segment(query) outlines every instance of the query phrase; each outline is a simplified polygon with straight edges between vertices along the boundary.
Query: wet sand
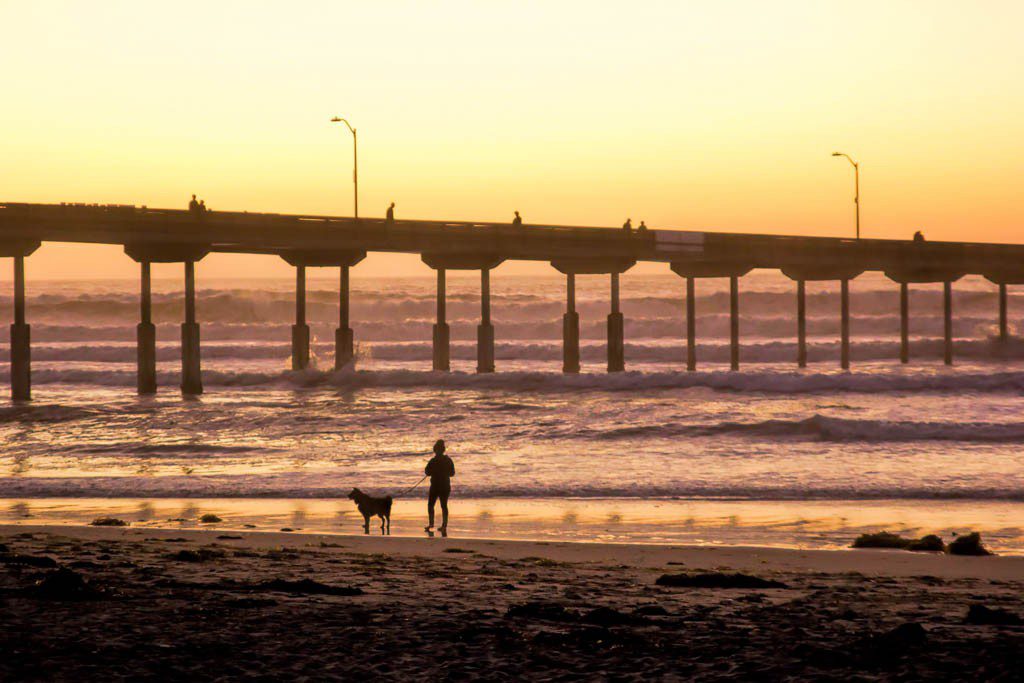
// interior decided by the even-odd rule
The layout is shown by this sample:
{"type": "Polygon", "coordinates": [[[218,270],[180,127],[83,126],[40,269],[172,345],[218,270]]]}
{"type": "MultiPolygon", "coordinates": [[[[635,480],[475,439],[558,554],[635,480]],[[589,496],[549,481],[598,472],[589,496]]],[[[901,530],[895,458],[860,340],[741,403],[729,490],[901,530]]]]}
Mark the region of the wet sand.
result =
{"type": "Polygon", "coordinates": [[[1019,680],[1024,651],[1024,626],[967,622],[971,604],[1006,611],[1009,615],[975,608],[971,622],[1011,621],[1024,613],[1024,557],[977,558],[889,551],[841,551],[530,542],[246,532],[44,526],[0,526],[0,630],[0,680],[209,680],[244,677],[299,680],[406,679],[560,680],[645,679],[1019,680]],[[712,575],[705,583],[719,584],[737,572],[773,583],[766,587],[659,586],[662,574],[712,575]]]}

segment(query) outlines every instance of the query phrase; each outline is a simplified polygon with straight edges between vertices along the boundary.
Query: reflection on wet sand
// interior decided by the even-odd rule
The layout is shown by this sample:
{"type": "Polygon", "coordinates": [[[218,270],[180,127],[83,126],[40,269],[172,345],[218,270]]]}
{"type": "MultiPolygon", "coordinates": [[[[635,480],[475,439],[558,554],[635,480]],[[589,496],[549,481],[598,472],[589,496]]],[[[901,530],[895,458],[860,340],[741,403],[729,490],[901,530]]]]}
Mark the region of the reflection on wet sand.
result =
{"type": "MultiPolygon", "coordinates": [[[[995,550],[1008,554],[1024,554],[1024,531],[1018,521],[1024,517],[1024,503],[961,501],[942,502],[862,501],[660,501],[584,499],[499,499],[453,500],[451,531],[457,537],[668,544],[701,544],[817,548],[845,548],[861,533],[885,530],[913,537],[935,532],[945,538],[971,530],[980,531],[995,550]]],[[[44,499],[0,501],[0,522],[84,525],[99,516],[116,516],[142,527],[250,529],[271,530],[287,529],[342,534],[361,534],[361,517],[337,499],[44,499]],[[224,520],[216,525],[200,524],[200,516],[211,513],[224,520]]],[[[411,498],[396,500],[392,515],[394,535],[421,535],[425,513],[423,499],[411,498]]]]}

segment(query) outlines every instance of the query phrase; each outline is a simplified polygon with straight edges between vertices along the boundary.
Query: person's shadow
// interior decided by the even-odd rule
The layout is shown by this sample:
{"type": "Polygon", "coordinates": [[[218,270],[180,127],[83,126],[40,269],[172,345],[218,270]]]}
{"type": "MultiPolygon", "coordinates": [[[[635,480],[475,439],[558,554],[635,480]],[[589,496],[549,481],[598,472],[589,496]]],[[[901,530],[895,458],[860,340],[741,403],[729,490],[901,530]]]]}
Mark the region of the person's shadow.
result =
{"type": "MultiPolygon", "coordinates": [[[[432,538],[435,536],[435,532],[432,530],[425,530],[428,536],[428,537],[432,538]]],[[[441,536],[446,538],[448,536],[446,528],[442,530],[440,530],[440,532],[441,536]]]]}

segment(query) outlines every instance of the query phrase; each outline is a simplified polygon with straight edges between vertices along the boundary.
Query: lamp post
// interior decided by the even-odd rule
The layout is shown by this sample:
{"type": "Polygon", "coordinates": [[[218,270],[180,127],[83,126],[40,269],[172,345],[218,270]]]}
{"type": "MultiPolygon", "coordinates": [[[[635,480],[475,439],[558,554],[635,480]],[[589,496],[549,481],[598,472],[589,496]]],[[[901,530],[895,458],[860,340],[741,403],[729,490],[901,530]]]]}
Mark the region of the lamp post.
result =
{"type": "Polygon", "coordinates": [[[859,203],[859,164],[851,158],[848,154],[837,152],[833,152],[832,157],[845,157],[851,164],[855,171],[855,199],[854,199],[856,211],[856,237],[859,241],[860,236],[859,203]]]}
{"type": "Polygon", "coordinates": [[[357,132],[346,119],[338,117],[333,117],[330,121],[336,123],[340,122],[345,124],[353,135],[353,171],[354,193],[354,218],[358,220],[358,164],[357,141],[357,132]]]}

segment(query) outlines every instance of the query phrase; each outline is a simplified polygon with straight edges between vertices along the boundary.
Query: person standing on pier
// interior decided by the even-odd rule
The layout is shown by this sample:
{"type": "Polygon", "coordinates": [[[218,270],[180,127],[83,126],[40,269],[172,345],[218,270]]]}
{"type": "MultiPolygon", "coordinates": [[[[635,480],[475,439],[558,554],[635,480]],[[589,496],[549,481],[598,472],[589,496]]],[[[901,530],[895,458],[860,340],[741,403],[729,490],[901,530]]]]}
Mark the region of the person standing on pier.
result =
{"type": "Polygon", "coordinates": [[[642,233],[646,233],[648,229],[643,219],[637,229],[638,234],[642,233]]]}
{"type": "Polygon", "coordinates": [[[391,202],[391,203],[386,212],[386,223],[390,224],[394,222],[394,214],[395,202],[391,202]]]}
{"type": "Polygon", "coordinates": [[[192,194],[191,199],[188,206],[189,213],[196,216],[199,212],[199,203],[197,200],[196,194],[192,194]]]}
{"type": "Polygon", "coordinates": [[[512,222],[512,225],[517,228],[522,227],[523,223],[519,211],[514,211],[514,218],[512,222]]]}
{"type": "Polygon", "coordinates": [[[632,231],[631,217],[627,219],[623,225],[622,228],[626,235],[630,235],[632,231]]]}
{"type": "Polygon", "coordinates": [[[445,454],[446,446],[444,440],[437,440],[433,447],[435,455],[427,464],[424,471],[431,480],[428,497],[428,524],[424,530],[430,533],[434,525],[434,510],[435,502],[439,500],[442,513],[442,525],[438,528],[442,535],[446,535],[448,519],[448,501],[451,491],[451,479],[455,474],[455,468],[452,459],[445,454]]]}

